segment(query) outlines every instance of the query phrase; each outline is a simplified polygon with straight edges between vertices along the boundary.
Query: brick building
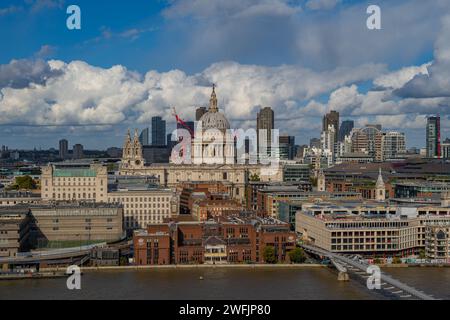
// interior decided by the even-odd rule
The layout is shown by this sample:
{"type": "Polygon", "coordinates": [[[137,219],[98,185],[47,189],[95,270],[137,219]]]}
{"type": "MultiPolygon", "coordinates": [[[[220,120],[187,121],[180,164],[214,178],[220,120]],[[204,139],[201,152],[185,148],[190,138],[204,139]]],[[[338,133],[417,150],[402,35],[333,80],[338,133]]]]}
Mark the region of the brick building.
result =
{"type": "Polygon", "coordinates": [[[291,232],[288,224],[272,218],[264,218],[258,217],[251,213],[240,212],[224,216],[216,217],[215,219],[202,222],[175,221],[165,224],[150,226],[144,231],[136,231],[134,235],[135,253],[135,264],[140,265],[165,264],[221,264],[244,263],[264,263],[264,251],[267,246],[274,247],[277,261],[283,263],[289,263],[288,252],[296,247],[296,233],[291,232]]]}

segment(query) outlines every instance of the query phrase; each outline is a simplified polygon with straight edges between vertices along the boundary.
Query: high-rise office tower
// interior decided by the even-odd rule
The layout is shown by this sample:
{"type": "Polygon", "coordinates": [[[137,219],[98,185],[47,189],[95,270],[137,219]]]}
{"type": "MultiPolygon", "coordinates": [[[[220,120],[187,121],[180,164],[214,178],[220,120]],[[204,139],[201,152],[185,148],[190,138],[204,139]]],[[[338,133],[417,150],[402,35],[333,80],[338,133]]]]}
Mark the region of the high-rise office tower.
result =
{"type": "Polygon", "coordinates": [[[346,136],[350,135],[351,132],[354,127],[354,121],[350,120],[346,120],[342,122],[342,123],[339,130],[339,142],[343,142],[346,136]]]}
{"type": "Polygon", "coordinates": [[[157,145],[161,146],[166,145],[166,122],[164,119],[163,121],[161,117],[153,117],[152,120],[152,145],[157,145]]]}
{"type": "Polygon", "coordinates": [[[266,144],[268,149],[266,150],[270,150],[271,143],[272,139],[272,131],[274,128],[274,111],[269,107],[265,107],[258,112],[257,117],[257,122],[258,144],[258,153],[259,151],[259,144],[260,146],[259,138],[259,134],[260,130],[266,130],[267,136],[266,135],[267,144],[266,144]]]}
{"type": "MultiPolygon", "coordinates": [[[[327,131],[331,125],[334,126],[335,133],[337,133],[339,132],[340,126],[340,117],[339,112],[335,111],[331,111],[331,112],[325,115],[323,119],[323,130],[321,131],[327,131]]],[[[335,134],[335,144],[338,140],[338,138],[337,134],[335,134]]]]}
{"type": "Polygon", "coordinates": [[[139,141],[143,147],[149,145],[149,128],[145,128],[141,133],[139,137],[139,141]]]}
{"type": "Polygon", "coordinates": [[[63,139],[59,141],[59,158],[64,160],[68,158],[68,141],[65,139],[63,139]]]}
{"type": "Polygon", "coordinates": [[[293,160],[295,155],[295,136],[281,135],[279,137],[279,149],[280,159],[283,160],[293,160]]]}
{"type": "Polygon", "coordinates": [[[84,157],[84,150],[83,145],[79,144],[77,144],[73,146],[73,159],[77,160],[85,158],[84,157]]]}
{"type": "Polygon", "coordinates": [[[206,107],[200,107],[196,109],[196,121],[200,121],[201,117],[208,111],[206,107]]]}
{"type": "Polygon", "coordinates": [[[406,141],[405,134],[400,132],[394,131],[389,131],[384,134],[383,139],[383,144],[384,160],[397,158],[399,154],[404,154],[406,151],[406,141]]]}
{"type": "Polygon", "coordinates": [[[426,140],[427,158],[441,158],[441,145],[440,140],[441,136],[440,131],[440,115],[436,116],[428,117],[427,124],[426,140]]]}

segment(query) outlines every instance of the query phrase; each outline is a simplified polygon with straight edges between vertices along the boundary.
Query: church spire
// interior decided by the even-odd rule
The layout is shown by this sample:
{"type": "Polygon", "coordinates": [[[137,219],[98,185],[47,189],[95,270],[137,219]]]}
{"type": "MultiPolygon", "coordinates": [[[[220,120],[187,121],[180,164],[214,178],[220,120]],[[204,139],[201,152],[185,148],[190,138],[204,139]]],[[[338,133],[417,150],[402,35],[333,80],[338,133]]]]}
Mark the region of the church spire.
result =
{"type": "Polygon", "coordinates": [[[215,91],[215,84],[213,84],[213,90],[211,95],[209,109],[208,111],[211,112],[218,112],[218,103],[215,91]]]}
{"type": "Polygon", "coordinates": [[[385,186],[385,184],[383,180],[382,171],[380,167],[379,170],[379,174],[378,179],[376,185],[377,188],[384,188],[385,186]]]}

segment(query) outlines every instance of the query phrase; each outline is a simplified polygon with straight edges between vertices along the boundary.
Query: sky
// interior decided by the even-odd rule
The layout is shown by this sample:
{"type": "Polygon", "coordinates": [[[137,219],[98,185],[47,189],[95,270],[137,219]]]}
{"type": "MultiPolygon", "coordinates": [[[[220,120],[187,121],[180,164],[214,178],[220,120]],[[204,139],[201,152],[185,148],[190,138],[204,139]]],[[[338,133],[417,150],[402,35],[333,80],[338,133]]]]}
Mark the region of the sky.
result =
{"type": "Polygon", "coordinates": [[[342,120],[354,120],[357,127],[370,123],[382,124],[384,129],[401,131],[406,134],[408,147],[425,147],[426,116],[441,114],[443,137],[450,137],[450,0],[374,0],[370,1],[330,0],[127,0],[1,0],[0,8],[0,145],[23,149],[57,147],[59,139],[66,138],[71,146],[80,142],[87,149],[102,149],[113,146],[121,147],[127,129],[150,127],[152,116],[161,116],[167,121],[170,131],[176,125],[171,110],[174,106],[183,120],[193,120],[196,108],[208,105],[212,83],[216,84],[220,108],[231,122],[233,129],[256,127],[256,114],[261,107],[272,106],[276,117],[275,125],[281,133],[296,136],[296,144],[307,144],[310,138],[320,136],[322,115],[331,110],[339,110],[342,120]],[[377,4],[381,10],[381,30],[369,30],[366,25],[368,5],[377,4]],[[74,4],[81,8],[81,30],[69,30],[66,25],[68,6],[74,4]]]}

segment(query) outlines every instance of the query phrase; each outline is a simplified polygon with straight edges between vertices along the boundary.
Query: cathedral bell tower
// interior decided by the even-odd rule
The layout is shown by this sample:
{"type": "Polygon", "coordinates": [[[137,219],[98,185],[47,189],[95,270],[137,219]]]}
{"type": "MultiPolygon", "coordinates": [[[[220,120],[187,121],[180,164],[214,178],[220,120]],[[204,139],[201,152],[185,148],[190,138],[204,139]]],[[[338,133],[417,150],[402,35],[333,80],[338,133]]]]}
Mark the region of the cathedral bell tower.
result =
{"type": "Polygon", "coordinates": [[[143,156],[142,146],[139,140],[138,132],[136,128],[133,140],[131,138],[130,130],[128,130],[125,140],[123,148],[122,162],[121,167],[124,169],[143,169],[145,162],[143,156]]]}

